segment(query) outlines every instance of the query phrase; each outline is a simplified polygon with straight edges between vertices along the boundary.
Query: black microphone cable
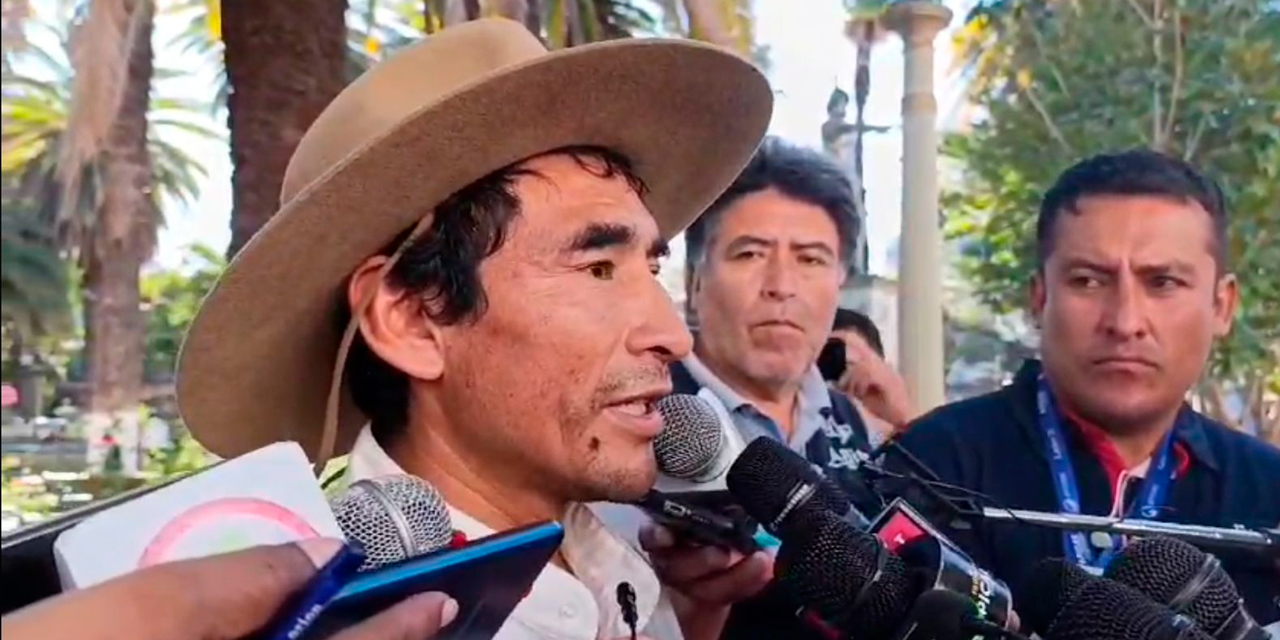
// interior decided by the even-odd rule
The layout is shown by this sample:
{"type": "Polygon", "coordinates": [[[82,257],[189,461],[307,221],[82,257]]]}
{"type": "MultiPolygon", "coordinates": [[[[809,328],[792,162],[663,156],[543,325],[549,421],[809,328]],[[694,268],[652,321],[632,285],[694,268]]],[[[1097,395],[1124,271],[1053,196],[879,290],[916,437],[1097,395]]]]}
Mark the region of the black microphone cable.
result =
{"type": "Polygon", "coordinates": [[[623,581],[617,585],[616,592],[617,601],[620,607],[623,620],[629,626],[630,636],[631,640],[636,640],[637,634],[638,613],[636,603],[636,594],[634,588],[629,582],[623,581]]]}

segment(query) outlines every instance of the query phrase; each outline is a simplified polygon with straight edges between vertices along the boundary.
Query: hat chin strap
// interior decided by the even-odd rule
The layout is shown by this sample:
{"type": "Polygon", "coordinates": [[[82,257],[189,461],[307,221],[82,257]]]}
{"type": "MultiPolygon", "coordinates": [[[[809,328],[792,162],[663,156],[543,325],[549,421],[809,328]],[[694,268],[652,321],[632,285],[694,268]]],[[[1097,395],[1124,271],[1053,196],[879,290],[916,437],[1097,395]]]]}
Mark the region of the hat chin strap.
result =
{"type": "MultiPolygon", "coordinates": [[[[353,308],[351,318],[343,333],[337,352],[327,398],[320,445],[315,456],[314,472],[319,477],[333,454],[338,428],[342,382],[350,348],[360,324],[360,320],[372,304],[378,289],[374,287],[363,294],[358,304],[353,308]]],[[[425,233],[434,218],[434,210],[427,213],[415,226],[409,235],[396,249],[386,262],[379,268],[377,282],[383,282],[405,251],[425,233]]]]}

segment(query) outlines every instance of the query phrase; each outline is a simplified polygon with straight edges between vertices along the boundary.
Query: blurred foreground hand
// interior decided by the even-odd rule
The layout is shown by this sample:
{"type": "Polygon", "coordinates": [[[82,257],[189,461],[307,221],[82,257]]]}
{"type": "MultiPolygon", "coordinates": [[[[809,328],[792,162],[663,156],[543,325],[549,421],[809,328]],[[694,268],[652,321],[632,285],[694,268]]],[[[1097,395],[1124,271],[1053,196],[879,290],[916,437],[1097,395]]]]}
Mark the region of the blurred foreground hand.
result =
{"type": "MultiPolygon", "coordinates": [[[[295,544],[257,547],[234,553],[155,566],[84,590],[70,592],[32,605],[0,619],[0,635],[6,640],[47,640],[57,638],[93,640],[241,640],[265,626],[290,596],[304,587],[315,571],[337,553],[342,543],[332,539],[314,539],[295,544]]],[[[330,640],[427,640],[457,617],[458,604],[443,593],[424,593],[408,599],[374,617],[335,636],[330,640]]]]}

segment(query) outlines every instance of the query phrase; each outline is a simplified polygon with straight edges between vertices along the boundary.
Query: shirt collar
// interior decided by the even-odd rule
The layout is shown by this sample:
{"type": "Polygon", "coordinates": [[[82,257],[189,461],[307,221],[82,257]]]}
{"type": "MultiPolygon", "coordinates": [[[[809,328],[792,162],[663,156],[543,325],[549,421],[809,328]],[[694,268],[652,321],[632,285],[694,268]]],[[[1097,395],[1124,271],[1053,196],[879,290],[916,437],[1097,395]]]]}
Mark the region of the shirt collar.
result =
{"type": "Polygon", "coordinates": [[[730,412],[736,411],[744,406],[752,406],[751,403],[734,390],[709,369],[694,353],[690,352],[682,362],[693,379],[700,385],[708,389],[718,397],[730,412]]]}
{"type": "MultiPolygon", "coordinates": [[[[592,632],[608,638],[623,636],[627,630],[614,600],[616,585],[627,580],[635,589],[639,628],[644,629],[651,619],[661,614],[659,607],[669,608],[657,578],[648,562],[633,548],[614,535],[586,504],[573,503],[560,521],[566,532],[560,550],[577,575],[573,575],[549,563],[536,580],[530,593],[511,615],[516,624],[557,637],[582,623],[565,619],[565,613],[574,608],[585,609],[584,600],[594,600],[594,612],[585,615],[592,632]]],[[[383,448],[366,425],[358,435],[349,457],[347,471],[348,481],[387,475],[402,475],[406,472],[383,448]]],[[[493,529],[451,505],[447,505],[453,528],[469,540],[493,534],[493,529]]],[[[578,637],[579,633],[563,637],[578,637]]]]}
{"type": "MultiPolygon", "coordinates": [[[[725,405],[728,410],[732,412],[744,406],[755,407],[752,403],[725,383],[691,352],[685,359],[681,361],[695,381],[702,386],[711,390],[725,405]]],[[[830,397],[826,384],[815,364],[806,371],[799,390],[799,399],[802,411],[806,407],[830,408],[830,397]]]]}
{"type": "MultiPolygon", "coordinates": [[[[1021,425],[1034,442],[1043,443],[1036,449],[1040,456],[1048,460],[1044,435],[1038,420],[1036,408],[1037,379],[1042,370],[1042,363],[1036,359],[1028,359],[1019,370],[1009,388],[1012,393],[1015,422],[1021,425]]],[[[1174,430],[1175,443],[1182,445],[1185,453],[1179,455],[1180,474],[1184,464],[1199,463],[1216,472],[1221,468],[1206,436],[1204,423],[1206,418],[1184,403],[1175,421],[1174,430]],[[1181,455],[1189,455],[1188,463],[1182,463],[1181,455]]]]}

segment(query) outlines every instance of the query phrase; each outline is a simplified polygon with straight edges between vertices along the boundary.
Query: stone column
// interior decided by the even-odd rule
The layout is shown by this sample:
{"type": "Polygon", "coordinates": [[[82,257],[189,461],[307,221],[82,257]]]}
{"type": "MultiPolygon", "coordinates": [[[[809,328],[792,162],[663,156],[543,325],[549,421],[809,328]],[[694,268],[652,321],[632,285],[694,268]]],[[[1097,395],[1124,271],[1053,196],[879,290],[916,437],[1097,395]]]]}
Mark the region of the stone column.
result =
{"type": "Polygon", "coordinates": [[[941,4],[920,0],[908,0],[891,4],[885,16],[885,24],[904,39],[905,73],[903,105],[903,202],[898,294],[900,366],[913,400],[921,410],[931,409],[945,402],[944,335],[942,308],[942,236],[938,220],[938,184],[936,115],[937,107],[933,89],[934,39],[952,18],[952,12],[941,4]]]}

